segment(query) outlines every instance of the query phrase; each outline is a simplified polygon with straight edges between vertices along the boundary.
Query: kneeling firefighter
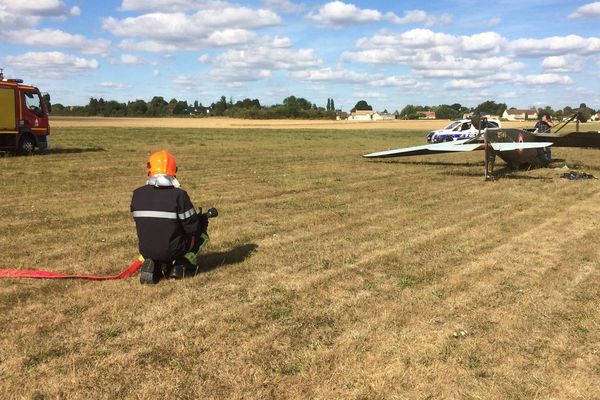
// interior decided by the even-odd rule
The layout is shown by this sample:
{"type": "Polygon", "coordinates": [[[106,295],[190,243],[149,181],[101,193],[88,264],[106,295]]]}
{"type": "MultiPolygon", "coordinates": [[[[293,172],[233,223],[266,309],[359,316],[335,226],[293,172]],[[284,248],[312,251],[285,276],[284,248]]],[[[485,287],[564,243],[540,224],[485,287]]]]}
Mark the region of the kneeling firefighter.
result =
{"type": "Polygon", "coordinates": [[[157,283],[162,277],[180,279],[187,275],[195,274],[198,255],[207,244],[209,239],[207,232],[209,216],[196,211],[186,191],[181,188],[176,176],[177,168],[175,158],[168,151],[164,150],[151,154],[147,163],[148,183],[134,191],[131,203],[131,211],[136,224],[140,252],[144,259],[141,269],[140,282],[144,284],[149,283],[157,283]]]}

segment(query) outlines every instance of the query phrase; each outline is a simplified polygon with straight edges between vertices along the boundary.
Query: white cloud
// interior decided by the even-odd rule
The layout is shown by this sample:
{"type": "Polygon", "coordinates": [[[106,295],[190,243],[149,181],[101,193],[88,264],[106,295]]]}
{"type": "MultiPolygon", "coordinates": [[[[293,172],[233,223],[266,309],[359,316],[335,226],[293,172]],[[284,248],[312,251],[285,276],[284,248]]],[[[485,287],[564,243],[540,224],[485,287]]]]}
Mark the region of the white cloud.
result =
{"type": "Polygon", "coordinates": [[[428,29],[414,29],[401,33],[381,32],[370,38],[363,38],[357,41],[357,47],[364,50],[377,49],[393,49],[397,54],[406,55],[413,55],[416,49],[428,52],[433,52],[440,55],[463,55],[466,53],[476,53],[480,55],[483,53],[497,53],[505,46],[507,41],[502,36],[495,32],[485,32],[469,36],[460,36],[442,33],[434,32],[428,29]]]}
{"type": "Polygon", "coordinates": [[[6,65],[15,69],[28,71],[39,76],[39,71],[44,71],[44,77],[51,79],[53,78],[58,79],[65,78],[71,74],[75,74],[94,70],[99,68],[98,60],[82,58],[60,52],[28,52],[19,56],[7,56],[4,58],[6,65]]]}
{"type": "Polygon", "coordinates": [[[26,1],[4,0],[0,0],[0,9],[10,13],[16,13],[22,15],[41,17],[61,17],[76,16],[80,14],[80,10],[79,7],[67,8],[63,1],[57,0],[44,0],[26,1]]]}
{"type": "Polygon", "coordinates": [[[394,23],[399,24],[406,24],[422,22],[426,22],[428,17],[426,12],[422,10],[408,10],[410,11],[405,11],[403,17],[399,17],[393,13],[388,13],[387,15],[389,20],[394,23]]]}
{"type": "Polygon", "coordinates": [[[224,68],[220,69],[215,69],[210,72],[211,76],[216,79],[225,81],[233,84],[237,84],[245,82],[256,81],[270,78],[272,75],[272,71],[267,69],[252,69],[241,71],[236,69],[230,68],[224,68]]]}
{"type": "Polygon", "coordinates": [[[374,99],[378,100],[387,99],[390,97],[388,95],[378,92],[354,92],[353,94],[352,92],[352,97],[362,99],[374,99]]]}
{"type": "Polygon", "coordinates": [[[196,77],[189,76],[185,75],[178,75],[173,78],[172,81],[175,85],[186,87],[195,87],[199,86],[202,81],[202,80],[196,77]]]}
{"type": "Polygon", "coordinates": [[[187,38],[186,41],[178,43],[174,41],[152,40],[147,40],[139,41],[126,39],[119,44],[119,48],[133,52],[153,52],[157,53],[187,51],[193,51],[204,48],[209,48],[250,44],[257,41],[258,37],[254,32],[246,30],[223,30],[211,33],[208,37],[203,38],[199,37],[193,38],[187,38]]]}
{"type": "Polygon", "coordinates": [[[113,89],[120,90],[129,89],[133,88],[133,86],[128,84],[116,83],[108,81],[104,82],[101,82],[99,85],[100,87],[113,89]]]}
{"type": "Polygon", "coordinates": [[[452,16],[449,14],[443,14],[440,16],[431,16],[422,10],[406,10],[401,18],[393,12],[382,13],[381,11],[373,9],[362,9],[353,4],[335,0],[319,7],[317,11],[312,11],[305,17],[318,23],[319,26],[328,27],[339,28],[347,25],[372,23],[384,21],[388,21],[397,24],[405,24],[422,23],[426,26],[432,26],[436,24],[448,24],[452,22],[452,16]]]}
{"type": "Polygon", "coordinates": [[[569,15],[569,18],[573,19],[584,18],[600,18],[600,2],[594,2],[582,6],[578,8],[575,12],[569,15]]]}
{"type": "Polygon", "coordinates": [[[154,69],[156,70],[153,70],[152,75],[154,77],[159,77],[160,75],[160,71],[158,69],[154,69]]]}
{"type": "Polygon", "coordinates": [[[580,55],[588,55],[596,53],[600,53],[600,38],[594,37],[583,38],[577,35],[570,35],[566,36],[557,36],[540,39],[534,39],[526,38],[513,41],[508,46],[511,51],[518,56],[529,57],[556,56],[577,54],[580,55]]]}
{"type": "Polygon", "coordinates": [[[372,77],[368,82],[370,86],[379,87],[389,87],[402,88],[408,90],[413,90],[430,88],[431,84],[418,79],[408,77],[392,76],[387,77],[372,77]]]}
{"type": "Polygon", "coordinates": [[[543,59],[541,66],[545,71],[560,72],[569,72],[578,71],[582,69],[582,64],[583,62],[580,57],[574,56],[551,56],[543,59]]]}
{"type": "Polygon", "coordinates": [[[481,81],[470,80],[460,79],[454,79],[456,80],[451,80],[444,85],[444,88],[453,90],[472,89],[478,89],[483,88],[490,85],[488,83],[481,81]]]}
{"type": "Polygon", "coordinates": [[[263,4],[268,8],[272,9],[286,13],[298,13],[303,11],[307,8],[305,5],[293,3],[292,1],[288,0],[262,0],[263,4]]]}
{"type": "Polygon", "coordinates": [[[246,82],[270,78],[274,72],[283,70],[292,71],[303,70],[320,66],[323,62],[316,55],[314,49],[302,49],[296,50],[282,46],[290,43],[284,38],[270,38],[260,45],[252,45],[243,49],[229,50],[215,57],[211,57],[205,54],[198,57],[200,63],[213,64],[213,69],[209,72],[213,78],[230,82],[246,82]]]}
{"type": "Polygon", "coordinates": [[[73,35],[60,30],[50,29],[36,30],[38,29],[22,29],[24,30],[9,31],[4,34],[6,40],[10,42],[33,47],[40,47],[47,48],[52,47],[59,48],[63,48],[76,51],[85,54],[91,54],[104,56],[108,54],[110,47],[110,41],[100,39],[96,40],[90,40],[81,35],[73,35]]]}
{"type": "Polygon", "coordinates": [[[521,96],[521,94],[515,91],[508,91],[510,92],[505,92],[501,94],[500,94],[499,98],[502,99],[508,99],[517,98],[521,96]]]}
{"type": "MultiPolygon", "coordinates": [[[[217,68],[209,72],[211,80],[224,81],[230,87],[240,87],[243,83],[267,79],[273,74],[270,70],[264,69],[258,69],[240,70],[232,68],[217,68]]],[[[189,88],[204,89],[206,85],[207,80],[206,76],[201,76],[179,75],[172,79],[173,84],[189,88]]]]}
{"type": "Polygon", "coordinates": [[[111,17],[105,18],[102,22],[103,28],[115,35],[125,37],[145,37],[157,39],[178,40],[183,39],[187,36],[198,35],[206,36],[218,29],[234,30],[243,29],[254,29],[277,25],[282,22],[278,15],[269,10],[255,10],[244,7],[238,8],[229,8],[221,10],[208,10],[200,11],[192,15],[188,15],[180,12],[176,13],[165,13],[159,12],[146,14],[135,17],[129,17],[121,20],[111,17]]]}
{"type": "Polygon", "coordinates": [[[212,0],[123,0],[120,9],[123,11],[154,11],[175,12],[191,10],[222,9],[231,6],[231,3],[226,1],[212,0]]]}
{"type": "Polygon", "coordinates": [[[34,27],[40,22],[41,18],[39,17],[27,15],[23,15],[8,9],[7,5],[0,3],[0,31],[3,29],[8,29],[28,27],[34,27]]]}
{"type": "Polygon", "coordinates": [[[563,85],[572,84],[573,80],[569,76],[551,73],[546,73],[548,74],[530,75],[526,76],[525,81],[527,84],[536,85],[546,85],[559,84],[563,85]]]}
{"type": "Polygon", "coordinates": [[[0,31],[6,30],[31,28],[36,26],[45,18],[65,18],[71,16],[79,16],[81,11],[79,7],[73,7],[68,10],[63,1],[55,0],[17,1],[13,0],[0,0],[0,31]]]}
{"type": "Polygon", "coordinates": [[[318,59],[313,49],[306,49],[294,50],[286,48],[276,48],[268,46],[257,46],[242,50],[230,50],[218,56],[215,61],[219,68],[248,69],[296,70],[316,67],[322,64],[322,60],[318,59]]]}
{"type": "Polygon", "coordinates": [[[384,17],[380,11],[372,9],[360,9],[353,4],[345,3],[338,1],[333,1],[319,7],[316,13],[311,11],[306,17],[307,18],[316,21],[319,25],[326,26],[340,27],[346,25],[361,23],[371,23],[381,21],[384,17]]]}
{"type": "Polygon", "coordinates": [[[291,73],[293,77],[302,81],[319,82],[352,83],[367,83],[369,80],[369,74],[352,71],[339,68],[321,68],[323,69],[298,71],[291,73]]]}
{"type": "Polygon", "coordinates": [[[439,24],[448,24],[452,23],[453,19],[452,14],[445,13],[440,16],[432,16],[428,15],[425,11],[421,10],[408,10],[410,11],[405,11],[403,17],[398,17],[396,14],[389,12],[386,15],[386,19],[396,24],[405,24],[424,23],[424,25],[428,27],[439,24]]]}
{"type": "Polygon", "coordinates": [[[483,59],[469,58],[457,58],[449,56],[439,60],[434,60],[429,57],[425,57],[416,60],[409,65],[414,69],[416,74],[423,77],[432,78],[453,78],[457,79],[487,77],[495,77],[501,73],[508,73],[523,68],[523,64],[506,57],[491,57],[483,59]]]}
{"type": "Polygon", "coordinates": [[[506,45],[506,39],[494,32],[486,32],[469,36],[460,36],[434,32],[427,29],[414,29],[400,34],[385,32],[381,32],[370,38],[362,38],[357,43],[358,51],[343,53],[341,57],[343,61],[373,64],[405,65],[413,69],[418,76],[432,78],[452,78],[459,79],[477,77],[517,70],[525,66],[512,58],[498,55],[506,45]]]}
{"type": "Polygon", "coordinates": [[[120,61],[122,64],[131,65],[139,64],[140,63],[140,59],[137,56],[129,54],[124,54],[120,56],[120,61]]]}
{"type": "Polygon", "coordinates": [[[165,13],[157,12],[120,20],[112,17],[107,18],[102,21],[102,27],[113,34],[127,39],[122,42],[119,47],[133,51],[169,52],[180,51],[191,51],[203,48],[246,44],[255,41],[258,35],[252,30],[280,24],[282,20],[278,15],[271,11],[261,9],[257,10],[244,7],[232,7],[219,10],[203,10],[189,16],[183,13],[165,13]]]}

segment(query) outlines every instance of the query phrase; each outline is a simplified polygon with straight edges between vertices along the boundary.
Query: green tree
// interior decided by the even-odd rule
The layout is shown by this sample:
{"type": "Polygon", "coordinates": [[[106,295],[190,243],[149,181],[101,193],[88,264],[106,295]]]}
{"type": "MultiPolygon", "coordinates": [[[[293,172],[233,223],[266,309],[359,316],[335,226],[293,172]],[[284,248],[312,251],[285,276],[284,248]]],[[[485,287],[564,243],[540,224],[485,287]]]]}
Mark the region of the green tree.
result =
{"type": "Polygon", "coordinates": [[[475,112],[480,113],[489,114],[495,116],[501,116],[507,108],[506,103],[497,103],[494,101],[488,100],[478,105],[474,110],[475,112]]]}
{"type": "Polygon", "coordinates": [[[155,96],[148,104],[147,113],[148,116],[152,116],[157,117],[166,115],[166,111],[168,104],[163,97],[159,96],[155,96]]]}
{"type": "Polygon", "coordinates": [[[218,116],[223,116],[228,107],[227,100],[225,96],[221,96],[220,100],[215,103],[212,103],[210,109],[211,107],[211,115],[218,116]]]}
{"type": "Polygon", "coordinates": [[[99,101],[97,99],[92,97],[92,99],[91,97],[87,106],[87,111],[88,115],[93,116],[99,115],[102,112],[99,101]]]}
{"type": "Polygon", "coordinates": [[[145,115],[148,109],[148,105],[147,104],[144,100],[140,99],[137,100],[132,102],[128,102],[127,109],[127,115],[137,116],[144,115],[145,115]]]}
{"type": "Polygon", "coordinates": [[[176,115],[186,115],[188,112],[188,105],[187,101],[177,101],[174,107],[173,108],[173,114],[176,115]]]}
{"type": "Polygon", "coordinates": [[[579,121],[583,122],[587,122],[591,117],[591,116],[593,112],[594,111],[587,107],[585,103],[581,103],[578,112],[577,111],[579,121]]]}
{"type": "Polygon", "coordinates": [[[460,105],[458,105],[458,109],[452,106],[444,105],[440,105],[434,108],[437,119],[451,119],[449,120],[459,119],[462,115],[460,109],[460,105]]]}
{"type": "Polygon", "coordinates": [[[363,100],[359,100],[351,111],[353,112],[358,111],[372,111],[372,106],[367,103],[367,101],[363,100]]]}
{"type": "Polygon", "coordinates": [[[417,110],[416,106],[410,104],[406,106],[400,111],[400,118],[405,119],[416,119],[417,117],[417,110]]]}
{"type": "Polygon", "coordinates": [[[105,103],[103,109],[103,115],[106,117],[121,117],[126,115],[126,110],[127,108],[125,103],[120,103],[114,100],[112,100],[105,103]]]}

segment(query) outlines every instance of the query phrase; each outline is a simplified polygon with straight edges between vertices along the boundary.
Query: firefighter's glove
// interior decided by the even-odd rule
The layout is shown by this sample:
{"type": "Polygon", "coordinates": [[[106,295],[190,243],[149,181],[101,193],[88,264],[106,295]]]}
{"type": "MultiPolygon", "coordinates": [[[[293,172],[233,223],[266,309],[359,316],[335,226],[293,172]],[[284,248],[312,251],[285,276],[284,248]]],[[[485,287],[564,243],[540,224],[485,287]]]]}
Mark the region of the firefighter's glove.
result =
{"type": "Polygon", "coordinates": [[[208,226],[209,220],[208,216],[205,214],[201,214],[200,217],[200,229],[202,233],[207,233],[208,226]]]}

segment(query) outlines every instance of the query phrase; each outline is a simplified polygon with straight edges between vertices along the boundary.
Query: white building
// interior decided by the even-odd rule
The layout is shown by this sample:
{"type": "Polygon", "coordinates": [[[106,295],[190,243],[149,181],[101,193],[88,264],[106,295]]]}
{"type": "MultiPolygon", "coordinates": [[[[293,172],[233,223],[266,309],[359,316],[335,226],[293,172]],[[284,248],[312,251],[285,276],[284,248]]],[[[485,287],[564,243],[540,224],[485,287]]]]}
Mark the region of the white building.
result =
{"type": "Polygon", "coordinates": [[[369,121],[373,120],[373,116],[375,112],[368,110],[358,110],[356,111],[351,113],[351,114],[348,118],[348,120],[359,121],[369,121]]]}
{"type": "Polygon", "coordinates": [[[502,118],[511,121],[535,120],[539,117],[536,109],[520,109],[512,108],[504,111],[502,118]]]}
{"type": "Polygon", "coordinates": [[[372,115],[372,119],[375,120],[395,120],[395,115],[390,113],[378,112],[377,112],[372,115]]]}

